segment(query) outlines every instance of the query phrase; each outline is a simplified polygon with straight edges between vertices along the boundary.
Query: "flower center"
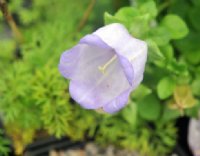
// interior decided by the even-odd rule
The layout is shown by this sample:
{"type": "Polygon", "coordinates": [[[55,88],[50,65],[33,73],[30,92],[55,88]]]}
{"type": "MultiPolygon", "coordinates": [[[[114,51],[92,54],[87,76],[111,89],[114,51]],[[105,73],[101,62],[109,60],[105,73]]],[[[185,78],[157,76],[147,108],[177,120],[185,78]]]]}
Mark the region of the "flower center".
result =
{"type": "Polygon", "coordinates": [[[104,64],[105,65],[99,66],[98,65],[98,69],[104,74],[105,74],[105,71],[108,66],[112,63],[114,62],[112,61],[115,61],[117,57],[115,54],[110,60],[107,60],[109,61],[104,64]]]}

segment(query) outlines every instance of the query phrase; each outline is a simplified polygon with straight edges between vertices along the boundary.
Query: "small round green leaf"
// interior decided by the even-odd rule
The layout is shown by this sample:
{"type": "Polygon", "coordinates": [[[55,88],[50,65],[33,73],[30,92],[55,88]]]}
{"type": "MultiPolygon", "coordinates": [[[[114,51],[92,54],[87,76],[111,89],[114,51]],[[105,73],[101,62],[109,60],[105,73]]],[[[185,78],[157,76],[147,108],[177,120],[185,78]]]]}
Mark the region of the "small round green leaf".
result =
{"type": "Polygon", "coordinates": [[[157,4],[153,1],[155,0],[148,0],[147,2],[143,3],[139,6],[139,9],[142,15],[143,14],[150,13],[150,17],[153,18],[155,18],[156,17],[158,13],[156,5],[157,4]]]}
{"type": "Polygon", "coordinates": [[[150,121],[154,121],[158,119],[160,115],[161,111],[161,106],[157,98],[152,94],[151,94],[147,96],[143,98],[143,99],[138,102],[138,112],[141,117],[145,119],[150,121]]]}
{"type": "Polygon", "coordinates": [[[161,79],[158,84],[157,87],[157,92],[160,99],[165,99],[172,95],[175,87],[175,82],[170,77],[166,77],[162,79],[161,79]]]}
{"type": "Polygon", "coordinates": [[[168,14],[168,15],[164,17],[161,23],[161,25],[167,28],[170,34],[172,39],[180,39],[184,37],[188,34],[189,31],[187,26],[186,24],[179,16],[171,14],[168,14]]]}

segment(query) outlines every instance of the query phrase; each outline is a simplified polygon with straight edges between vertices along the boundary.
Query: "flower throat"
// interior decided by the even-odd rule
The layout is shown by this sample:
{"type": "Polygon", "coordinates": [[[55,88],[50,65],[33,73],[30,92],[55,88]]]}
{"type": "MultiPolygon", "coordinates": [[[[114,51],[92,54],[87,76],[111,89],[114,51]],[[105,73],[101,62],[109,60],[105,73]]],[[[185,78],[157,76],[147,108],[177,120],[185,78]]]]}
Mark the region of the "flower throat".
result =
{"type": "Polygon", "coordinates": [[[108,59],[108,63],[107,61],[104,65],[98,66],[98,69],[104,74],[105,74],[106,68],[116,60],[117,56],[115,54],[109,61],[108,59]]]}

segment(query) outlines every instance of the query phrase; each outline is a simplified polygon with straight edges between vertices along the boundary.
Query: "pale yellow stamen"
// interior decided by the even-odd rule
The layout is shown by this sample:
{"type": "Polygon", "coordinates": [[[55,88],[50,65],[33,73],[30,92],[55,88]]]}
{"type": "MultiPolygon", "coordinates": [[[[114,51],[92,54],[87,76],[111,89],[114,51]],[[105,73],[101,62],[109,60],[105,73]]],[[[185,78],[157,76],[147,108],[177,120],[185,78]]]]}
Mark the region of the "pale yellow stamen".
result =
{"type": "Polygon", "coordinates": [[[105,74],[105,71],[106,69],[117,57],[115,54],[110,60],[103,65],[98,67],[99,70],[104,74],[105,74]]]}

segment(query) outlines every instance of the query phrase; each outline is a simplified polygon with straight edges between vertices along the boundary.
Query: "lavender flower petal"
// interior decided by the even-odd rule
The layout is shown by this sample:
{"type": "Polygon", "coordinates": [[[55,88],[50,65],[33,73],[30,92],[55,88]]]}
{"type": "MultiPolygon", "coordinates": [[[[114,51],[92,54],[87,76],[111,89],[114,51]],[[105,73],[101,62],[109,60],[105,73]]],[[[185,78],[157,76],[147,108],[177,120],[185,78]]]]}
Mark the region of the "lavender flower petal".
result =
{"type": "Polygon", "coordinates": [[[88,77],[83,79],[82,81],[76,80],[78,81],[72,80],[70,83],[70,93],[73,99],[74,99],[85,108],[92,109],[96,109],[103,106],[113,99],[113,97],[116,97],[125,90],[131,87],[125,76],[120,64],[117,60],[111,64],[108,68],[105,74],[103,74],[99,71],[97,67],[93,70],[93,75],[88,75],[88,77]],[[97,72],[97,76],[95,76],[96,74],[97,72]],[[120,86],[119,84],[120,81],[120,86]]]}
{"type": "Polygon", "coordinates": [[[105,105],[103,106],[103,110],[106,112],[111,114],[116,112],[123,108],[128,102],[128,98],[130,94],[131,90],[132,89],[128,89],[122,93],[118,96],[116,97],[111,101],[105,105]]]}
{"type": "Polygon", "coordinates": [[[119,54],[127,58],[132,65],[134,70],[134,77],[133,82],[134,84],[133,89],[134,89],[139,85],[143,78],[144,69],[147,57],[147,45],[145,42],[132,37],[128,32],[124,26],[118,23],[114,23],[114,24],[109,25],[99,29],[95,32],[93,33],[96,34],[98,36],[111,47],[119,54]]]}
{"type": "Polygon", "coordinates": [[[115,23],[104,27],[99,29],[92,34],[88,35],[81,39],[78,45],[67,51],[63,53],[60,60],[59,69],[62,75],[67,78],[71,80],[69,90],[72,98],[82,106],[87,109],[94,109],[103,108],[106,112],[110,113],[114,113],[122,108],[127,104],[128,98],[132,90],[136,88],[139,85],[143,78],[143,74],[146,60],[147,56],[147,47],[145,42],[139,40],[132,37],[127,31],[123,25],[115,23]]]}

